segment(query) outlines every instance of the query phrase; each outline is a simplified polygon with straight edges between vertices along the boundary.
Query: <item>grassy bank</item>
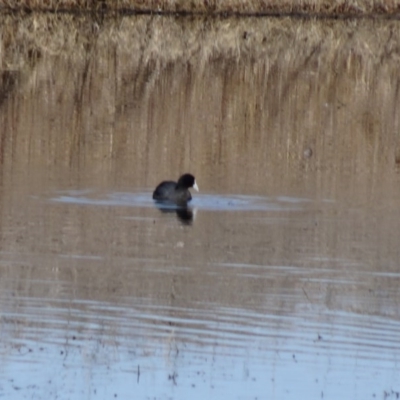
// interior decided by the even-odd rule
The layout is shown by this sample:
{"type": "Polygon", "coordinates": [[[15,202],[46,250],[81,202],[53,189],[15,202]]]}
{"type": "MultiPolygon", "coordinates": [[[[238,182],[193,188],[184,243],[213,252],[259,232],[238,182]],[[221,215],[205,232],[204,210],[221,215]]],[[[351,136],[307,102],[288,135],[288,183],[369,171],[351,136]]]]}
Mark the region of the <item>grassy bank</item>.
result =
{"type": "Polygon", "coordinates": [[[242,61],[275,61],[285,54],[288,58],[287,62],[300,68],[310,57],[318,63],[327,63],[340,69],[360,64],[362,73],[370,73],[369,69],[381,66],[383,62],[396,74],[398,69],[398,44],[400,40],[400,24],[396,21],[368,20],[345,21],[295,20],[288,18],[273,19],[251,18],[215,18],[199,17],[184,19],[171,17],[145,16],[115,18],[84,15],[61,15],[33,13],[23,17],[19,15],[0,15],[0,71],[20,71],[46,55],[55,55],[71,59],[88,59],[88,49],[98,49],[102,44],[107,47],[118,44],[118,51],[129,56],[138,65],[144,61],[155,63],[155,69],[177,62],[203,66],[215,59],[242,61]]]}
{"type": "Polygon", "coordinates": [[[246,1],[240,0],[195,0],[189,1],[181,0],[50,0],[0,0],[0,11],[32,11],[65,12],[93,11],[108,12],[137,13],[151,13],[206,14],[221,14],[262,15],[299,14],[329,16],[333,17],[360,16],[385,16],[394,17],[400,13],[400,0],[346,0],[342,1],[320,0],[250,0],[246,1]]]}

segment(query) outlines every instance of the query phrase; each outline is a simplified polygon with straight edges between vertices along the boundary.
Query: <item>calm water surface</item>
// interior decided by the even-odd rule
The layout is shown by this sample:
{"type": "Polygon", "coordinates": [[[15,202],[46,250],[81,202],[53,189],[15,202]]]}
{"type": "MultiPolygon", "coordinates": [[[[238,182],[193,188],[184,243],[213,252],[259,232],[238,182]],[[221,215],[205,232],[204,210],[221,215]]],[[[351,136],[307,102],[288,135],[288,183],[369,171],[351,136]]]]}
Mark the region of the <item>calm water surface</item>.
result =
{"type": "MultiPolygon", "coordinates": [[[[307,34],[321,29],[337,39],[355,27],[341,22],[323,27],[317,22],[230,21],[215,22],[216,38],[229,34],[234,38],[260,38],[264,53],[256,43],[235,41],[228,53],[218,46],[222,59],[210,50],[212,36],[198,39],[205,53],[186,60],[171,43],[168,35],[191,37],[204,22],[137,18],[103,25],[87,53],[69,52],[57,54],[44,47],[40,56],[10,82],[3,72],[1,119],[0,239],[0,398],[9,399],[395,399],[400,397],[400,183],[398,165],[398,91],[389,89],[398,83],[396,56],[385,58],[386,69],[366,58],[355,64],[348,60],[347,42],[318,39],[340,59],[347,60],[340,75],[320,62],[325,56],[311,54],[305,64],[284,41],[289,37],[308,52],[307,34]],[[162,179],[177,179],[186,170],[195,173],[200,189],[187,210],[157,208],[150,197],[153,189],[162,179]],[[154,34],[136,56],[141,23],[154,34]],[[263,36],[281,31],[274,44],[264,43],[263,36]],[[155,36],[167,41],[169,62],[155,36]]],[[[387,31],[388,26],[363,26],[358,31],[387,31]]],[[[369,36],[363,39],[371,47],[375,44],[369,36]]],[[[392,22],[390,28],[397,34],[399,27],[392,22]]]]}

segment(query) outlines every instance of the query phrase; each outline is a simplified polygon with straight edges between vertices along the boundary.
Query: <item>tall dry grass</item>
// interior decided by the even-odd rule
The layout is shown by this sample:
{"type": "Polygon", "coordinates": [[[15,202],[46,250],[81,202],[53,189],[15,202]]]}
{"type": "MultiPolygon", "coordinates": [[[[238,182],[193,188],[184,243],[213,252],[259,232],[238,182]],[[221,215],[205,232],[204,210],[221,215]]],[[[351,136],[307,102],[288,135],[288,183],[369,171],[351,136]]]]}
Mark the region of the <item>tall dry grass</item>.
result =
{"type": "Polygon", "coordinates": [[[395,21],[377,20],[300,20],[288,18],[268,19],[206,17],[179,18],[154,16],[121,17],[98,15],[91,16],[39,14],[34,14],[23,16],[19,15],[0,14],[0,68],[4,70],[17,70],[43,56],[63,56],[69,59],[78,59],[87,58],[89,50],[101,50],[101,46],[116,47],[122,56],[129,55],[132,63],[141,63],[153,60],[157,67],[177,61],[203,65],[213,59],[232,59],[237,61],[258,60],[268,59],[269,64],[285,51],[290,50],[287,61],[290,65],[303,63],[308,56],[319,63],[328,62],[335,68],[358,62],[363,66],[364,71],[370,64],[397,65],[398,43],[400,38],[399,23],[395,21]]]}
{"type": "Polygon", "coordinates": [[[78,11],[115,11],[129,13],[169,13],[192,14],[250,14],[258,15],[269,14],[322,14],[328,16],[339,16],[384,14],[389,15],[400,12],[400,2],[396,0],[351,0],[341,1],[319,0],[287,0],[283,1],[277,0],[194,0],[190,1],[180,0],[60,0],[0,0],[0,9],[11,11],[49,11],[53,12],[78,11]]]}

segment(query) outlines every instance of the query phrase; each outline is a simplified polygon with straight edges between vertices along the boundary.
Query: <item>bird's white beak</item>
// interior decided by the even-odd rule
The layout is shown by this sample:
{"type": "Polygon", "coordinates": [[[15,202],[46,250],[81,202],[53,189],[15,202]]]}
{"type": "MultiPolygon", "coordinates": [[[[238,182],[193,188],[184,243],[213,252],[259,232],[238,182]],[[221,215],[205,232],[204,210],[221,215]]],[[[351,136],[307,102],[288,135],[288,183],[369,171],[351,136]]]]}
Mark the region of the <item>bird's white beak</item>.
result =
{"type": "Polygon", "coordinates": [[[199,190],[198,186],[195,180],[193,187],[196,191],[200,191],[199,190]]]}

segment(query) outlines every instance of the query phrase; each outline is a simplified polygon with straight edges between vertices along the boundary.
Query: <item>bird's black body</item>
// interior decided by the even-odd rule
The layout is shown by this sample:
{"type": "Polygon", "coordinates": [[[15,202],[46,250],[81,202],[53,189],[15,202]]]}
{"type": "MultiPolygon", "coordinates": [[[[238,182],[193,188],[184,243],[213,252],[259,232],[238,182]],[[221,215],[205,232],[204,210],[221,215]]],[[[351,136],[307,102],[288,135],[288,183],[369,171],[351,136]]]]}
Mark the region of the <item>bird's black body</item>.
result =
{"type": "Polygon", "coordinates": [[[179,178],[178,182],[170,181],[164,181],[159,184],[156,188],[153,193],[153,199],[159,202],[163,202],[174,203],[179,205],[183,205],[192,199],[191,193],[188,189],[192,186],[195,190],[199,190],[198,189],[194,176],[190,174],[184,174],[179,178]]]}

